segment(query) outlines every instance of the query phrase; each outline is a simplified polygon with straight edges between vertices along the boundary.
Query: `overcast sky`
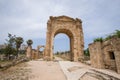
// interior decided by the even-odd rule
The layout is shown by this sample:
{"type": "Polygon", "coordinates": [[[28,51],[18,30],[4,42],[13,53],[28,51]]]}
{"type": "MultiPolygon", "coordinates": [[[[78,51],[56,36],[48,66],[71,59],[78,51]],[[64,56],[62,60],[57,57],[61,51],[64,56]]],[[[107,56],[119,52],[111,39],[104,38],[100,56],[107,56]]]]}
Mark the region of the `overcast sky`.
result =
{"type": "MultiPolygon", "coordinates": [[[[109,34],[113,32],[118,29],[120,30],[120,0],[0,0],[0,44],[2,44],[4,43],[8,33],[14,34],[14,35],[23,37],[25,41],[29,39],[32,39],[34,43],[33,46],[35,49],[37,45],[41,45],[45,44],[46,38],[46,33],[47,21],[49,18],[49,16],[58,16],[65,15],[74,18],[80,18],[83,22],[83,28],[84,34],[85,46],[87,49],[87,45],[92,42],[94,38],[100,37],[104,37],[109,34]]],[[[60,47],[58,46],[62,46],[62,49],[67,51],[69,44],[68,40],[69,41],[68,37],[61,35],[57,35],[55,38],[55,44],[56,50],[58,49],[59,51],[60,47]],[[61,40],[63,44],[60,44],[61,40]]]]}

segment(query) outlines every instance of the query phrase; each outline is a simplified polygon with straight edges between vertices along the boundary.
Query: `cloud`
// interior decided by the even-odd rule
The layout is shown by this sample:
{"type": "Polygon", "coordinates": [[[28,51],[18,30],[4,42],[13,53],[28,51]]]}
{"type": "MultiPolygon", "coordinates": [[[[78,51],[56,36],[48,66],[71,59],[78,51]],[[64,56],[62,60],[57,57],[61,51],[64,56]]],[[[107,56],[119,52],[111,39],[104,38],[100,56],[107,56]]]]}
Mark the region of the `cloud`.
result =
{"type": "MultiPolygon", "coordinates": [[[[46,33],[47,21],[49,18],[49,16],[55,16],[66,15],[71,17],[76,18],[76,17],[82,19],[83,23],[82,22],[83,26],[85,40],[87,44],[93,40],[94,38],[104,36],[112,32],[117,29],[120,29],[120,23],[119,25],[120,19],[118,16],[120,16],[120,11],[119,9],[120,5],[120,1],[118,0],[114,0],[116,1],[111,0],[107,1],[103,0],[98,1],[94,0],[88,1],[90,0],[78,0],[74,1],[66,0],[51,0],[53,1],[47,0],[10,0],[12,1],[6,0],[0,0],[0,35],[1,33],[0,40],[1,38],[0,43],[1,45],[5,40],[6,37],[7,39],[7,33],[11,33],[16,35],[21,36],[26,40],[30,38],[36,40],[42,38],[46,39],[46,33]]],[[[62,38],[61,36],[60,38],[62,38]]]]}

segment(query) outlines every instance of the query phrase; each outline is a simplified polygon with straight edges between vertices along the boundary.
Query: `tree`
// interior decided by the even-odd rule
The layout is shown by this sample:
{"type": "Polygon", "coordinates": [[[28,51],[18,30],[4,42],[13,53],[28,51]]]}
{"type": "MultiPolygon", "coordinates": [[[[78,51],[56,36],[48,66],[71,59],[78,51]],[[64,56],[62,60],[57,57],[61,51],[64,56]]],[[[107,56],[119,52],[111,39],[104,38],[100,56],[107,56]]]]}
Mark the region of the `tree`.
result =
{"type": "Polygon", "coordinates": [[[9,61],[10,57],[10,55],[15,55],[16,53],[16,49],[10,46],[12,45],[8,44],[4,50],[5,54],[9,61]]]}
{"type": "Polygon", "coordinates": [[[1,49],[0,50],[0,54],[4,54],[5,53],[5,49],[3,48],[1,49]]]}
{"type": "Polygon", "coordinates": [[[16,46],[17,54],[18,57],[19,49],[20,47],[23,42],[24,41],[22,37],[16,37],[15,40],[16,44],[15,42],[16,46]]]}
{"type": "Polygon", "coordinates": [[[9,33],[8,34],[8,39],[6,39],[7,43],[6,42],[6,46],[3,52],[4,52],[4,53],[9,60],[10,56],[10,55],[14,55],[16,53],[15,46],[15,35],[13,35],[9,33]]]}
{"type": "Polygon", "coordinates": [[[26,41],[29,47],[30,46],[33,44],[33,43],[34,42],[30,39],[26,41]]]}
{"type": "Polygon", "coordinates": [[[15,48],[15,40],[16,36],[9,33],[8,34],[8,38],[10,39],[6,39],[7,43],[8,44],[12,47],[15,48]]]}

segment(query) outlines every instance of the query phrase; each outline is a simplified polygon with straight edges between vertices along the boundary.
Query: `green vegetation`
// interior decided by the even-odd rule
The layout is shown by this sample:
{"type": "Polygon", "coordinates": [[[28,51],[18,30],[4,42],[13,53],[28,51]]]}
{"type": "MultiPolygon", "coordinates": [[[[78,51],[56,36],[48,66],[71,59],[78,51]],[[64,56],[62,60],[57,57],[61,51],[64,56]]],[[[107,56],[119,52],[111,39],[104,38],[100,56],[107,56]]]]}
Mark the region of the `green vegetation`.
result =
{"type": "Polygon", "coordinates": [[[19,51],[20,53],[19,49],[21,45],[23,42],[23,38],[21,37],[17,37],[14,35],[8,33],[8,39],[6,39],[6,43],[4,44],[5,46],[5,48],[0,49],[0,54],[4,54],[5,55],[7,59],[5,60],[10,60],[11,58],[12,55],[12,58],[16,56],[17,58],[18,56],[19,51]]]}
{"type": "Polygon", "coordinates": [[[109,35],[104,39],[107,40],[108,40],[115,37],[120,38],[120,30],[116,30],[115,32],[109,35]]]}
{"type": "Polygon", "coordinates": [[[102,37],[94,39],[94,42],[102,42],[106,40],[108,40],[112,38],[116,38],[114,37],[119,38],[120,38],[120,30],[116,30],[115,32],[109,35],[105,38],[103,39],[102,37]]]}
{"type": "Polygon", "coordinates": [[[20,47],[23,42],[24,41],[22,37],[16,37],[15,40],[16,45],[17,55],[18,57],[19,49],[20,47]]]}
{"type": "Polygon", "coordinates": [[[8,58],[8,61],[10,59],[10,55],[16,55],[16,51],[17,52],[15,48],[12,47],[8,44],[4,50],[5,54],[8,58]]]}
{"type": "Polygon", "coordinates": [[[103,38],[101,37],[99,38],[94,39],[94,42],[103,42],[103,38]]]}
{"type": "Polygon", "coordinates": [[[113,35],[116,35],[119,39],[120,37],[120,30],[116,30],[115,34],[113,35]]]}

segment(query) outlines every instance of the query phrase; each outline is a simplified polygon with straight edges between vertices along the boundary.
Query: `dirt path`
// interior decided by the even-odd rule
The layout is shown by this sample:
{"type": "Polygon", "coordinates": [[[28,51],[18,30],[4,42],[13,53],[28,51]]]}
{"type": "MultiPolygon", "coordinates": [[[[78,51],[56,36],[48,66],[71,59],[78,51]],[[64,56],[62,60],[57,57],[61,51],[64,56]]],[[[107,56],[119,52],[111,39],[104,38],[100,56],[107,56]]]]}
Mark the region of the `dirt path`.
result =
{"type": "Polygon", "coordinates": [[[0,80],[29,80],[29,76],[30,78],[29,73],[30,75],[31,71],[28,67],[29,65],[28,66],[27,62],[19,64],[15,66],[13,66],[11,67],[6,70],[2,71],[0,71],[0,80]]]}
{"type": "Polygon", "coordinates": [[[30,67],[29,67],[31,70],[31,75],[30,73],[31,76],[29,80],[67,80],[63,72],[62,71],[58,62],[46,61],[32,61],[28,62],[28,63],[30,67]]]}
{"type": "Polygon", "coordinates": [[[19,64],[8,69],[4,71],[0,71],[0,80],[67,80],[63,72],[62,71],[58,62],[48,61],[43,61],[37,60],[39,61],[31,61],[19,64]]]}

